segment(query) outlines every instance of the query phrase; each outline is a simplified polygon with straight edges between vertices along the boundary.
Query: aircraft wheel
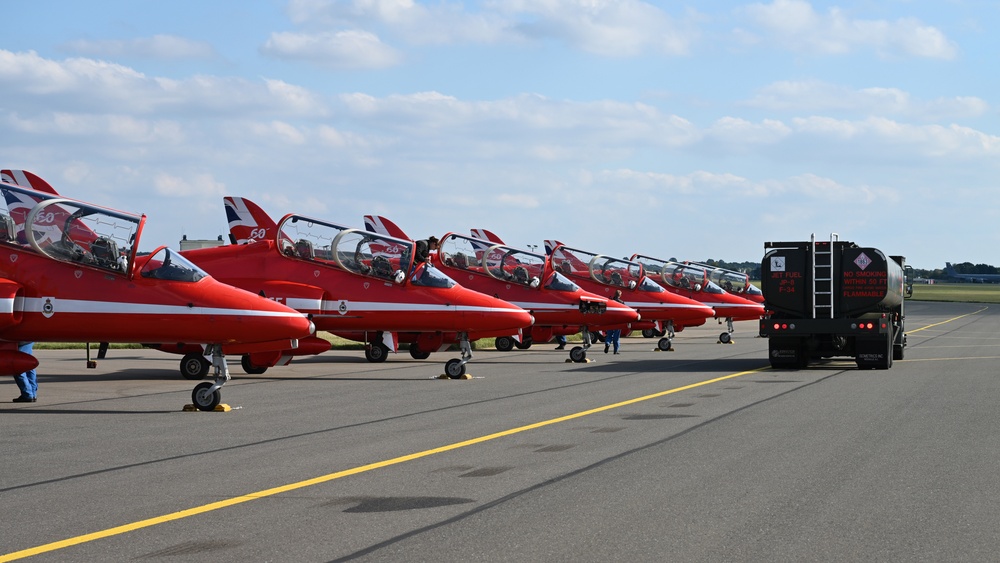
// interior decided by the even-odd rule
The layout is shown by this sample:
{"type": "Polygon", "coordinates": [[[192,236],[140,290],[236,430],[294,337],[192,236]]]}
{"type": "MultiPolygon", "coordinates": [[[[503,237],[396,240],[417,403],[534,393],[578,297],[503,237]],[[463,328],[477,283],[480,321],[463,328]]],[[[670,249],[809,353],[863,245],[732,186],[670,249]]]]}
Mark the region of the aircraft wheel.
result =
{"type": "Polygon", "coordinates": [[[452,359],[446,362],[445,369],[446,375],[452,379],[460,379],[466,372],[465,366],[460,359],[452,359]]]}
{"type": "Polygon", "coordinates": [[[183,377],[190,380],[198,380],[204,378],[207,374],[209,370],[210,364],[202,354],[192,353],[184,356],[180,363],[180,370],[183,377]]]}
{"type": "Polygon", "coordinates": [[[430,356],[430,352],[425,352],[419,349],[415,344],[411,344],[409,348],[409,353],[413,359],[421,360],[426,359],[430,356]]]}
{"type": "Polygon", "coordinates": [[[521,350],[525,350],[530,348],[532,344],[532,340],[529,338],[523,340],[520,342],[515,342],[514,344],[517,349],[521,350]]]}
{"type": "Polygon", "coordinates": [[[727,332],[722,332],[719,337],[719,341],[724,344],[727,344],[731,342],[731,335],[727,332]]]}
{"type": "Polygon", "coordinates": [[[515,347],[515,342],[513,338],[508,336],[502,336],[495,339],[495,346],[497,350],[504,352],[510,351],[515,347]]]}
{"type": "Polygon", "coordinates": [[[192,392],[192,401],[198,410],[205,411],[212,411],[221,401],[221,391],[217,389],[213,392],[209,392],[213,385],[211,382],[204,382],[197,385],[192,392]]]}
{"type": "Polygon", "coordinates": [[[661,338],[658,342],[658,349],[662,351],[670,351],[672,347],[671,339],[667,338],[661,338]]]}
{"type": "Polygon", "coordinates": [[[265,373],[267,369],[267,366],[261,367],[254,365],[252,362],[249,354],[244,354],[241,358],[241,366],[246,374],[257,375],[265,373]]]}
{"type": "Polygon", "coordinates": [[[653,338],[658,335],[656,335],[656,333],[655,329],[643,329],[642,332],[642,336],[645,338],[653,338]]]}
{"type": "Polygon", "coordinates": [[[374,343],[365,348],[365,356],[368,361],[374,363],[380,363],[386,361],[388,354],[388,348],[385,344],[379,343],[374,343]]]}
{"type": "Polygon", "coordinates": [[[583,347],[578,346],[571,348],[570,355],[570,359],[574,362],[581,363],[586,361],[586,351],[583,347]]]}

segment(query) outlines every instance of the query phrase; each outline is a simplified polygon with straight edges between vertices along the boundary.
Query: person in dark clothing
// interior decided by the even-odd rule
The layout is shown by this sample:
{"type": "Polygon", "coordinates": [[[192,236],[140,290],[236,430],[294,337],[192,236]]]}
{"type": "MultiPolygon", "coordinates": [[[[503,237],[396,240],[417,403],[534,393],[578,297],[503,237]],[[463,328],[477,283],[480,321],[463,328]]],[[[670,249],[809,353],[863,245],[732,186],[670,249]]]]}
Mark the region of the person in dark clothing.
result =
{"type": "Polygon", "coordinates": [[[430,251],[439,249],[439,243],[437,237],[432,236],[427,239],[416,241],[415,262],[417,264],[421,262],[429,262],[430,258],[430,251]]]}

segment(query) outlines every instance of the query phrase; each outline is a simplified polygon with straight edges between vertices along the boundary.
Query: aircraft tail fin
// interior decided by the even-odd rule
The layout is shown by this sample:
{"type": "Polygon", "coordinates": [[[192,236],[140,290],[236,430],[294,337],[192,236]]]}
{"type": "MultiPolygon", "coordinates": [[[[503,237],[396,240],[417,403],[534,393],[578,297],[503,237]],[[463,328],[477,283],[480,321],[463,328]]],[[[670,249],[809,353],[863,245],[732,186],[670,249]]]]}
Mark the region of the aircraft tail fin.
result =
{"type": "Polygon", "coordinates": [[[498,244],[505,244],[503,240],[499,236],[492,232],[486,229],[471,229],[471,236],[478,239],[485,240],[498,244]]]}
{"type": "Polygon", "coordinates": [[[386,217],[373,215],[366,215],[364,218],[366,231],[377,233],[407,240],[413,240],[397,225],[386,217]]]}
{"type": "MultiPolygon", "coordinates": [[[[43,199],[7,191],[6,196],[6,202],[8,210],[15,225],[15,235],[19,240],[23,239],[23,233],[27,216],[31,209],[43,199]]],[[[26,170],[10,169],[0,170],[0,180],[12,184],[57,196],[61,195],[49,183],[35,174],[26,170]]],[[[44,245],[52,243],[62,236],[62,231],[50,225],[65,223],[70,217],[70,213],[60,206],[56,205],[51,208],[52,217],[46,221],[50,226],[44,226],[36,222],[36,226],[42,228],[35,231],[34,236],[37,243],[44,245]]],[[[74,218],[72,223],[76,238],[83,242],[91,242],[97,238],[97,234],[78,218],[74,218]]]]}
{"type": "Polygon", "coordinates": [[[224,199],[224,203],[230,230],[231,238],[237,244],[244,244],[258,240],[273,239],[276,234],[277,226],[271,217],[256,204],[247,198],[227,196],[224,199]]]}
{"type": "Polygon", "coordinates": [[[59,195],[57,191],[47,182],[33,173],[25,170],[8,169],[0,170],[0,180],[16,185],[55,195],[59,195]]]}
{"type": "Polygon", "coordinates": [[[558,246],[564,244],[559,241],[555,240],[545,240],[544,243],[545,248],[545,252],[547,255],[551,254],[554,249],[558,246]]]}

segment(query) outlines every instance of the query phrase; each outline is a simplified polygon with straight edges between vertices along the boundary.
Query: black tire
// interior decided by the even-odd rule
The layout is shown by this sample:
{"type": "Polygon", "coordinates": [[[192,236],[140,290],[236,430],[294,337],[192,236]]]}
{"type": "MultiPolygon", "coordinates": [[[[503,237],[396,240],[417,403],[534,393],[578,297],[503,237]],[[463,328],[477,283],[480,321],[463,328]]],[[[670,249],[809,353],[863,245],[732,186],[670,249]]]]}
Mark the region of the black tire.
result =
{"type": "Polygon", "coordinates": [[[642,336],[645,338],[653,338],[657,335],[655,330],[650,328],[651,329],[643,329],[642,332],[642,336]]]}
{"type": "Polygon", "coordinates": [[[374,343],[365,348],[365,356],[368,361],[374,363],[380,363],[385,361],[388,356],[388,348],[385,344],[379,343],[374,343]]]}
{"type": "Polygon", "coordinates": [[[510,351],[515,347],[515,342],[513,338],[508,336],[502,336],[495,339],[495,346],[497,350],[504,352],[510,351]]]}
{"type": "Polygon", "coordinates": [[[659,340],[657,344],[658,349],[662,351],[670,351],[672,348],[672,343],[671,339],[663,337],[659,340]]]}
{"type": "Polygon", "coordinates": [[[180,370],[181,374],[185,379],[192,380],[199,380],[204,378],[207,374],[210,367],[210,363],[203,355],[195,353],[185,354],[180,363],[180,370]]]}
{"type": "Polygon", "coordinates": [[[249,354],[244,354],[241,358],[241,366],[246,374],[257,375],[265,373],[268,368],[267,366],[262,367],[254,365],[252,362],[249,354]]]}
{"type": "Polygon", "coordinates": [[[430,356],[431,352],[425,352],[419,349],[415,344],[411,344],[409,348],[409,354],[413,359],[422,360],[426,359],[430,356]]]}
{"type": "Polygon", "coordinates": [[[526,338],[519,342],[515,341],[514,345],[517,349],[522,350],[526,350],[530,348],[532,344],[532,340],[530,338],[526,338]]]}
{"type": "Polygon", "coordinates": [[[581,363],[586,361],[586,349],[580,346],[575,346],[570,351],[570,359],[574,362],[581,363]]]}
{"type": "Polygon", "coordinates": [[[192,393],[192,402],[198,410],[205,411],[212,411],[221,403],[221,391],[217,389],[209,394],[208,390],[214,385],[210,382],[204,382],[196,385],[192,393]]]}
{"type": "Polygon", "coordinates": [[[727,344],[731,342],[731,337],[730,333],[726,332],[722,332],[719,337],[719,341],[724,344],[727,344]]]}
{"type": "Polygon", "coordinates": [[[448,377],[452,379],[460,379],[465,375],[466,371],[465,366],[460,359],[450,359],[445,366],[445,372],[448,377]]]}
{"type": "Polygon", "coordinates": [[[893,352],[892,357],[894,361],[903,360],[905,355],[905,347],[901,345],[893,345],[893,352]]]}

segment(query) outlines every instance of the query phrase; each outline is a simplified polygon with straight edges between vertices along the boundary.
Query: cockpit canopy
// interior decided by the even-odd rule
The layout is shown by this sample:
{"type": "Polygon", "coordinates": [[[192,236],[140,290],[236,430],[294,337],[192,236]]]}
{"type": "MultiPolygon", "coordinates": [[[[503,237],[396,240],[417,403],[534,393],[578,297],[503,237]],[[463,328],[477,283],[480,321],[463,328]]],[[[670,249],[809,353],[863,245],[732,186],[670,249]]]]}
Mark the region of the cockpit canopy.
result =
{"type": "Polygon", "coordinates": [[[705,267],[710,280],[714,282],[727,292],[739,295],[744,293],[750,295],[760,295],[761,293],[759,289],[751,284],[749,279],[749,275],[745,273],[701,264],[697,264],[705,267]]]}
{"type": "Polygon", "coordinates": [[[56,260],[100,268],[112,272],[127,274],[134,260],[134,249],[146,216],[121,212],[0,182],[0,190],[4,196],[0,214],[0,242],[27,246],[44,255],[56,260]]]}
{"type": "Polygon", "coordinates": [[[496,279],[533,288],[538,287],[545,273],[546,257],[542,255],[479,239],[472,238],[456,234],[449,234],[440,242],[439,255],[443,265],[487,275],[496,279]]]}
{"type": "Polygon", "coordinates": [[[576,277],[589,278],[600,283],[616,287],[634,289],[641,283],[644,274],[642,266],[638,263],[624,259],[620,259],[588,252],[559,245],[553,252],[551,256],[552,263],[555,270],[570,277],[576,277]]]}
{"type": "Polygon", "coordinates": [[[354,228],[350,228],[319,220],[296,215],[288,215],[282,220],[277,229],[278,245],[284,255],[293,258],[331,265],[362,275],[396,283],[403,283],[413,267],[414,242],[354,228]]]}
{"type": "Polygon", "coordinates": [[[723,293],[723,289],[710,280],[706,268],[698,265],[666,261],[641,255],[637,255],[632,258],[642,264],[645,271],[649,276],[661,284],[683,290],[716,294],[723,293]]]}

